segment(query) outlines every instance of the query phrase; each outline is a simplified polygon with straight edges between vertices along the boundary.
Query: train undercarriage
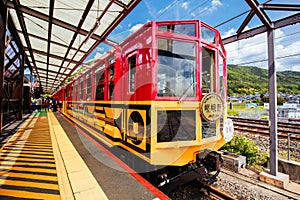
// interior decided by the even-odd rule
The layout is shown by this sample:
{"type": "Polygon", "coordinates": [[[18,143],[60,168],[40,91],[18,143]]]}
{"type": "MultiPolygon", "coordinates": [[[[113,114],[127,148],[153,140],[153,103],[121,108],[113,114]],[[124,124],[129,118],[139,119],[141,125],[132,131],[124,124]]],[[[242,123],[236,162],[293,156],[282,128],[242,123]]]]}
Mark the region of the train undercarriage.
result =
{"type": "Polygon", "coordinates": [[[197,155],[197,158],[196,162],[190,163],[185,166],[177,167],[166,167],[166,172],[162,174],[158,175],[158,179],[161,182],[156,186],[161,187],[165,187],[169,189],[171,188],[167,185],[172,185],[176,186],[186,184],[184,183],[190,182],[196,179],[203,183],[210,184],[216,181],[217,176],[220,172],[223,161],[221,154],[215,151],[203,151],[197,155]]]}

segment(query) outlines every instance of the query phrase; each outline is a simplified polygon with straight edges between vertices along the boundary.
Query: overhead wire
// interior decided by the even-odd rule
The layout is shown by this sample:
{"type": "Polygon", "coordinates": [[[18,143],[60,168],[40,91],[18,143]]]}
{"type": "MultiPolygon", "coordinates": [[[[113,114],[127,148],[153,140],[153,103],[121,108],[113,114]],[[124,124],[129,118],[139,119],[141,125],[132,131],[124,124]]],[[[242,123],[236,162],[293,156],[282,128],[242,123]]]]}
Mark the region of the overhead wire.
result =
{"type": "MultiPolygon", "coordinates": [[[[260,41],[255,43],[251,43],[251,45],[246,46],[242,47],[238,46],[240,47],[238,49],[234,49],[230,51],[226,51],[228,52],[232,52],[234,51],[243,49],[248,48],[252,48],[258,45],[264,44],[268,42],[266,40],[262,42],[263,41],[260,41]]],[[[299,31],[292,33],[282,36],[275,37],[275,41],[276,39],[285,38],[285,42],[294,40],[296,38],[293,38],[289,40],[286,39],[287,37],[292,36],[296,34],[299,34],[300,32],[300,31],[299,31]]]]}
{"type": "Polygon", "coordinates": [[[210,1],[213,1],[211,0],[206,0],[202,3],[200,3],[197,5],[192,9],[187,11],[187,14],[180,18],[184,18],[189,14],[193,12],[200,7],[205,5],[206,4],[210,1]]]}

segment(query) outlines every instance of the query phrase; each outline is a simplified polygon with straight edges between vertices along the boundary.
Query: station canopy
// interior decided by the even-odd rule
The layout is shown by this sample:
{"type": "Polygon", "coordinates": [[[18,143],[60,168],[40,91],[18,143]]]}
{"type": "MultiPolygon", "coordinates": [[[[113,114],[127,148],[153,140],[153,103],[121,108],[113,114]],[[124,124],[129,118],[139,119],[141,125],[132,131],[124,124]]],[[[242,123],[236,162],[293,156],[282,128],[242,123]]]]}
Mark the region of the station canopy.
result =
{"type": "MultiPolygon", "coordinates": [[[[74,71],[99,44],[104,41],[109,34],[130,12],[141,0],[47,0],[7,0],[6,5],[8,13],[8,25],[7,42],[9,47],[6,52],[5,66],[10,69],[6,70],[7,76],[16,76],[16,70],[19,66],[21,56],[24,55],[25,67],[31,69],[39,86],[47,93],[53,94],[65,81],[74,71]],[[24,51],[24,54],[19,53],[24,51]]],[[[3,5],[2,0],[1,1],[1,8],[3,5]]]]}
{"type": "MultiPolygon", "coordinates": [[[[107,37],[117,26],[142,0],[31,0],[0,0],[0,9],[1,15],[5,20],[6,7],[8,12],[8,24],[7,38],[5,42],[6,49],[5,62],[5,78],[13,80],[17,78],[20,72],[20,67],[23,61],[26,68],[30,68],[35,77],[34,80],[42,91],[52,94],[62,87],[64,83],[83,62],[92,51],[101,43],[107,41],[107,37]]],[[[243,13],[218,25],[219,26],[228,22],[233,22],[241,16],[247,14],[246,18],[241,22],[236,34],[223,39],[223,43],[226,44],[254,36],[258,34],[263,33],[270,29],[275,29],[294,24],[300,22],[300,4],[289,3],[284,0],[270,1],[244,0],[250,9],[243,13]],[[247,29],[247,25],[251,22],[253,18],[260,21],[262,25],[251,29],[247,29]],[[288,14],[279,19],[273,18],[272,12],[279,12],[288,14]]]]}

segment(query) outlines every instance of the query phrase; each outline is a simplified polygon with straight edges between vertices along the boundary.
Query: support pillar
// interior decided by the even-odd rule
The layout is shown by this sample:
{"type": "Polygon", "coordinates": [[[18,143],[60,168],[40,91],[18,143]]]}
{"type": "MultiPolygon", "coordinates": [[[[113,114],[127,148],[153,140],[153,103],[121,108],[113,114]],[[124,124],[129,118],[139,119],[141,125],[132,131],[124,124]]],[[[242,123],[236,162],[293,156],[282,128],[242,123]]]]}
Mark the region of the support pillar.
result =
{"type": "Polygon", "coordinates": [[[277,119],[277,94],[276,73],[275,63],[274,48],[274,29],[270,29],[267,33],[268,49],[268,67],[269,89],[269,117],[270,139],[270,174],[274,176],[277,176],[278,170],[278,152],[277,119]]]}
{"type": "Polygon", "coordinates": [[[19,88],[18,94],[19,102],[20,102],[18,106],[18,120],[22,120],[23,112],[24,102],[23,104],[24,100],[24,62],[25,64],[24,59],[24,54],[23,52],[20,56],[21,62],[19,72],[20,73],[19,78],[19,84],[18,88],[19,88]]]}
{"type": "Polygon", "coordinates": [[[4,82],[5,64],[5,48],[6,38],[7,20],[7,10],[5,6],[4,8],[3,7],[4,11],[3,13],[0,13],[0,133],[1,135],[3,124],[3,111],[4,93],[4,82]]]}

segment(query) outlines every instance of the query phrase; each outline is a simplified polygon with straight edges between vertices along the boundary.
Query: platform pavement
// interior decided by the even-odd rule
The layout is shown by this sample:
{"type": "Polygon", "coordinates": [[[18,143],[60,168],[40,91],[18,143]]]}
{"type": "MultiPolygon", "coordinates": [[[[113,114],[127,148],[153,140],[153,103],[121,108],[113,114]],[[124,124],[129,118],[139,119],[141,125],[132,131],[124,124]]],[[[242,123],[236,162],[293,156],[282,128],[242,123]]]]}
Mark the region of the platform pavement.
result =
{"type": "Polygon", "coordinates": [[[36,111],[28,118],[24,122],[10,138],[6,142],[0,149],[0,199],[65,199],[70,200],[74,199],[78,200],[85,199],[108,199],[87,167],[80,157],[52,112],[40,111],[36,111]]]}
{"type": "Polygon", "coordinates": [[[81,158],[74,147],[56,118],[52,112],[48,112],[49,117],[48,118],[52,140],[53,148],[54,149],[57,166],[60,188],[62,199],[71,199],[73,195],[76,200],[85,199],[108,199],[103,191],[88,168],[85,163],[81,158]]]}
{"type": "Polygon", "coordinates": [[[45,111],[41,112],[35,112],[21,124],[17,121],[9,125],[6,129],[11,131],[11,135],[2,135],[1,140],[6,141],[0,150],[0,199],[60,199],[60,195],[56,169],[47,117],[47,113],[45,111]]]}
{"type": "MultiPolygon", "coordinates": [[[[69,138],[71,133],[66,133],[61,125],[62,116],[59,123],[57,118],[52,111],[36,111],[29,117],[21,122],[15,122],[23,125],[13,128],[16,132],[10,134],[10,138],[6,135],[0,139],[5,138],[5,142],[0,151],[0,199],[64,199],[71,200],[92,199],[146,199],[159,199],[152,193],[160,193],[152,188],[149,191],[146,185],[138,182],[132,174],[124,172],[115,171],[111,168],[102,165],[98,162],[93,164],[93,174],[83,158],[76,149],[69,138]],[[105,184],[105,194],[103,191],[103,180],[105,184]],[[107,197],[106,191],[111,197],[107,197]],[[98,184],[101,179],[101,186],[98,184]],[[98,171],[106,172],[104,174],[98,171]],[[96,173],[97,177],[93,177],[96,173]]],[[[65,120],[65,124],[72,133],[70,124],[65,120]]],[[[167,196],[161,195],[162,199],[169,199],[167,196]]],[[[81,153],[85,151],[84,147],[80,147],[81,153]]],[[[93,160],[89,156],[88,165],[93,160]]],[[[14,127],[12,123],[8,128],[14,127]]],[[[77,132],[74,136],[78,136],[77,132]]],[[[81,145],[77,142],[76,145],[81,145]]],[[[107,154],[107,159],[110,159],[107,154]]]]}

